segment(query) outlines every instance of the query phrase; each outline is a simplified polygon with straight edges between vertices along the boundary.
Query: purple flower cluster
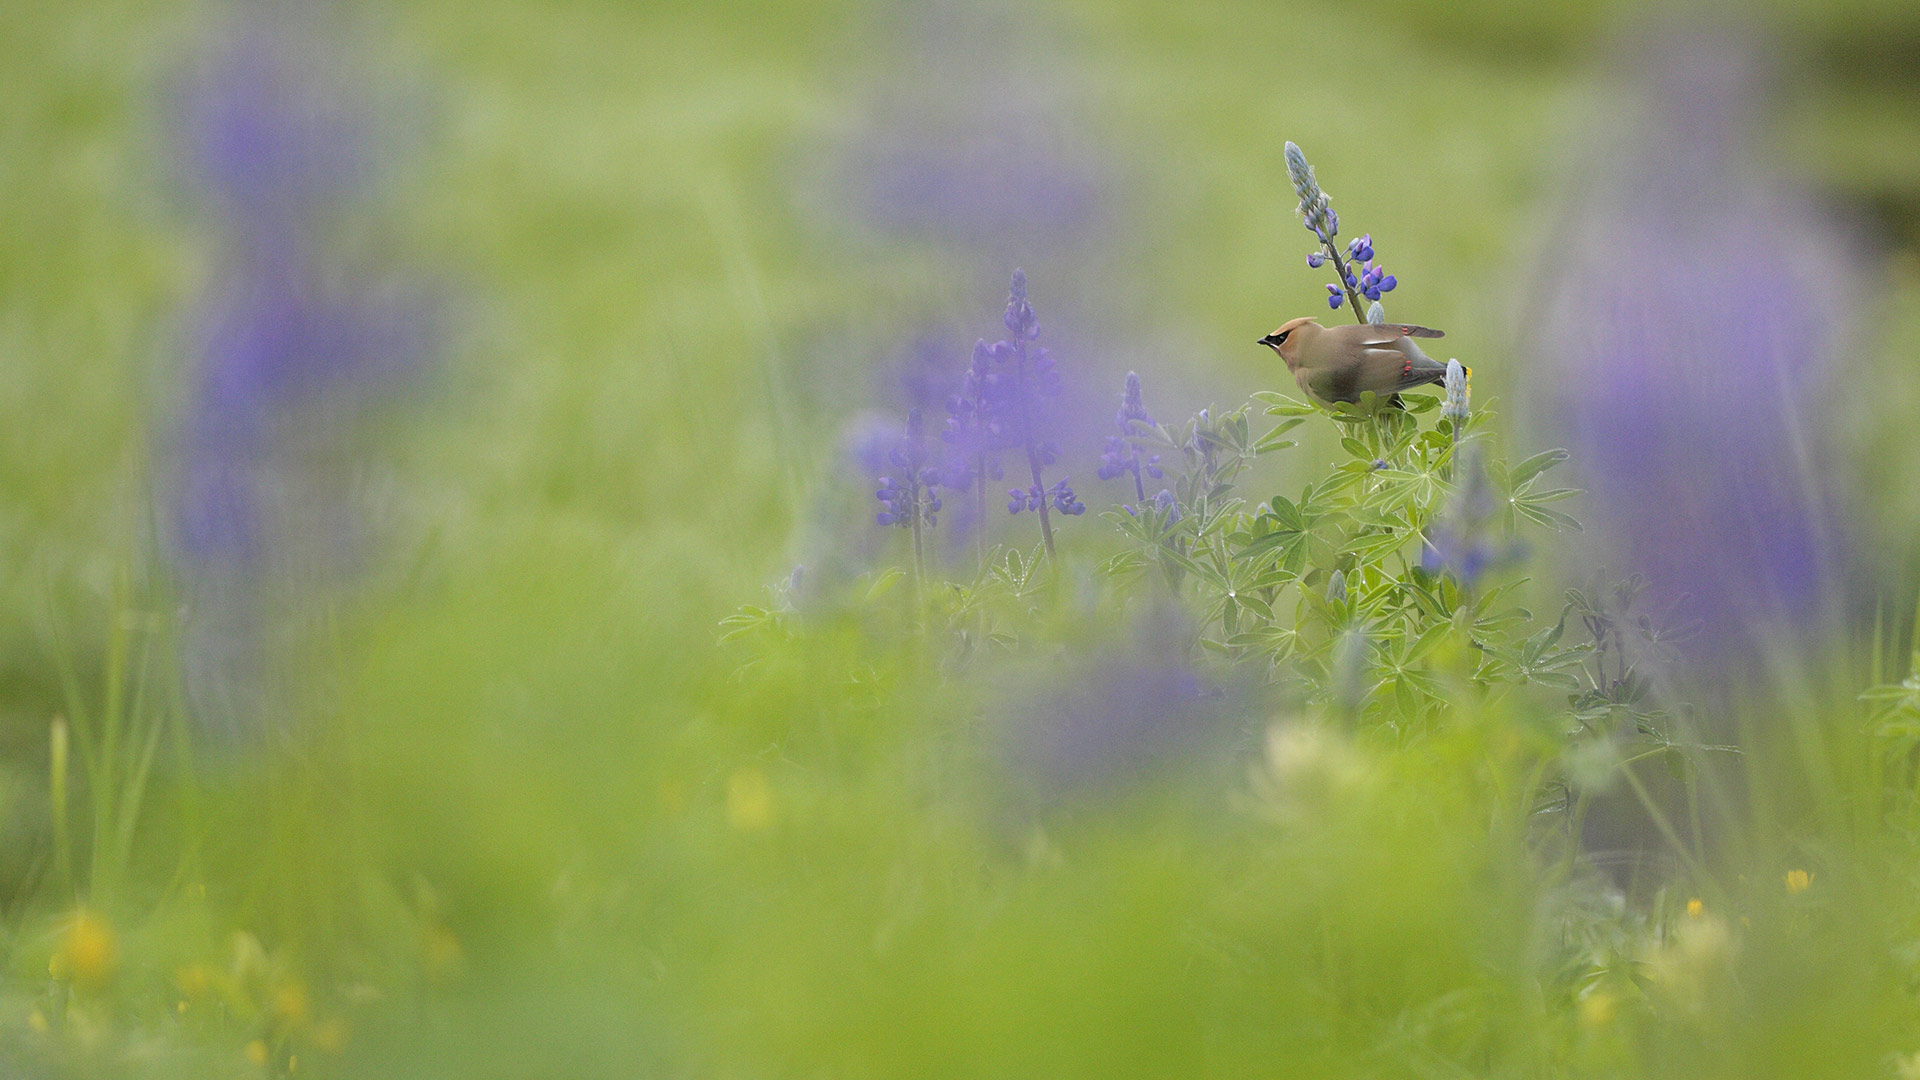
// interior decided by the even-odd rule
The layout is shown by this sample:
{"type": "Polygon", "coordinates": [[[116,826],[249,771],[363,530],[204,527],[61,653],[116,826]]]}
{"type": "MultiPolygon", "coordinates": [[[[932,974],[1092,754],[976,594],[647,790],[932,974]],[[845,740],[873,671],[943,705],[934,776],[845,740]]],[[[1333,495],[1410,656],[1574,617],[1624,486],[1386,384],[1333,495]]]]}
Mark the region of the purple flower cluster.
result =
{"type": "Polygon", "coordinates": [[[1106,480],[1130,473],[1135,481],[1137,498],[1145,500],[1143,474],[1159,479],[1163,477],[1159,455],[1143,456],[1138,446],[1128,440],[1137,434],[1132,425],[1136,422],[1150,427],[1153,423],[1143,404],[1141,382],[1137,373],[1130,372],[1126,378],[1122,404],[1114,417],[1121,434],[1107,437],[1098,472],[1099,479],[1106,480]]]}
{"type": "Polygon", "coordinates": [[[1008,490],[1010,514],[1031,510],[1040,516],[1043,540],[1050,554],[1054,548],[1048,507],[1072,517],[1086,512],[1065,478],[1047,485],[1042,470],[1057,460],[1060,448],[1051,436],[1061,384],[1057,365],[1047,349],[1033,344],[1039,335],[1039,321],[1028,298],[1025,271],[1014,270],[1002,322],[1010,337],[991,344],[982,339],[976,343],[960,392],[949,400],[943,439],[953,450],[944,482],[950,488],[975,487],[984,506],[986,480],[1002,478],[1001,454],[1015,452],[1027,461],[1030,486],[1008,490]]]}
{"type": "MultiPolygon", "coordinates": [[[[1179,522],[1183,516],[1176,497],[1168,490],[1163,488],[1150,501],[1145,501],[1142,510],[1149,510],[1160,513],[1166,516],[1165,524],[1169,527],[1179,522]]],[[[1141,511],[1130,505],[1123,505],[1122,509],[1132,516],[1138,516],[1141,511]]]]}
{"type": "Polygon", "coordinates": [[[1010,498],[1008,508],[1010,513],[1017,514],[1024,510],[1040,512],[1049,502],[1057,512],[1071,516],[1084,514],[1086,507],[1078,499],[1065,478],[1043,491],[1037,485],[1024,489],[1011,489],[1007,492],[1010,498]]]}
{"type": "Polygon", "coordinates": [[[1553,376],[1528,380],[1543,426],[1568,443],[1587,501],[1593,557],[1617,571],[1644,574],[1653,606],[1672,605],[1675,621],[1704,623],[1688,652],[1706,667],[1735,660],[1777,671],[1790,642],[1807,647],[1843,617],[1852,562],[1845,470],[1833,468],[1834,425],[1821,421],[1834,389],[1857,377],[1844,343],[1852,309],[1855,253],[1808,198],[1753,164],[1765,159],[1745,143],[1754,129],[1755,87],[1767,72],[1758,59],[1720,34],[1661,36],[1635,58],[1650,101],[1645,119],[1611,148],[1605,180],[1570,208],[1566,238],[1540,272],[1539,335],[1557,346],[1542,357],[1553,376]]]}
{"type": "Polygon", "coordinates": [[[1374,251],[1370,233],[1347,242],[1345,262],[1334,242],[1338,229],[1338,215],[1330,208],[1330,198],[1320,189],[1313,170],[1298,147],[1288,141],[1284,154],[1289,176],[1300,202],[1298,209],[1308,230],[1314,233],[1324,248],[1306,254],[1308,268],[1318,269],[1330,262],[1343,281],[1327,284],[1329,309],[1336,310],[1352,299],[1356,316],[1362,315],[1358,305],[1362,298],[1378,303],[1384,293],[1391,292],[1397,285],[1397,279],[1373,263],[1374,251]]]}
{"type": "Polygon", "coordinates": [[[880,478],[876,496],[885,508],[875,516],[878,525],[906,528],[919,524],[931,527],[937,524],[937,513],[944,507],[938,493],[941,480],[940,470],[932,465],[924,437],[922,414],[917,409],[910,411],[904,437],[887,451],[887,461],[894,471],[880,478]]]}
{"type": "MultiPolygon", "coordinates": [[[[1390,292],[1397,287],[1397,279],[1372,261],[1374,253],[1369,234],[1350,241],[1347,247],[1349,258],[1359,263],[1349,262],[1343,269],[1346,289],[1377,303],[1384,293],[1390,292]]],[[[1338,310],[1346,297],[1340,285],[1331,283],[1326,286],[1329,292],[1329,307],[1338,310]]],[[[1308,256],[1308,266],[1318,267],[1325,262],[1325,256],[1316,251],[1308,256]]]]}
{"type": "Polygon", "coordinates": [[[1429,527],[1421,558],[1421,567],[1430,575],[1448,574],[1463,588],[1471,588],[1483,574],[1517,560],[1523,554],[1516,543],[1498,536],[1499,503],[1489,479],[1477,460],[1466,463],[1464,482],[1439,519],[1429,527]]]}
{"type": "Polygon", "coordinates": [[[317,468],[350,452],[345,420],[394,376],[413,367],[429,347],[430,325],[418,302],[398,292],[341,284],[353,277],[321,258],[322,232],[333,208],[369,174],[364,125],[346,89],[320,75],[306,54],[312,43],[269,21],[238,28],[184,96],[179,139],[208,205],[217,212],[229,245],[214,299],[206,307],[195,372],[179,435],[179,475],[173,499],[174,536],[182,555],[200,564],[255,571],[270,548],[283,541],[308,542],[334,534],[353,516],[337,505],[341,492],[317,468]]]}
{"type": "Polygon", "coordinates": [[[976,342],[960,393],[949,398],[947,405],[948,416],[941,438],[953,448],[954,462],[947,477],[949,487],[964,488],[983,478],[998,480],[1004,475],[999,453],[1011,446],[1011,419],[1017,412],[1012,396],[1016,384],[1004,369],[1011,352],[1004,342],[991,345],[982,340],[976,342]]]}

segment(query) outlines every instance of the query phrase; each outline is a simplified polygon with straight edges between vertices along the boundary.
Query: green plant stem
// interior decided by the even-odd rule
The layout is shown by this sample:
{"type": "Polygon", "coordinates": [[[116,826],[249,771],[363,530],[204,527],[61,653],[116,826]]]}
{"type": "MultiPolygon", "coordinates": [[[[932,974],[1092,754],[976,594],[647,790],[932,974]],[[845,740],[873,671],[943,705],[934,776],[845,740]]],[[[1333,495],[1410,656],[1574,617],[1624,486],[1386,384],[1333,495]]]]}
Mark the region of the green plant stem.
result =
{"type": "Polygon", "coordinates": [[[57,715],[50,724],[49,788],[54,845],[55,876],[63,893],[71,894],[74,888],[69,820],[69,795],[68,791],[70,738],[67,722],[57,715]]]}
{"type": "Polygon", "coordinates": [[[1033,436],[1025,370],[1027,355],[1026,342],[1022,339],[1015,342],[1017,382],[1020,405],[1020,416],[1025,454],[1029,464],[1033,487],[1040,495],[1038,509],[1044,546],[1050,563],[1057,560],[1054,538],[1049,516],[1044,484],[1036,446],[1033,436]]]}
{"type": "Polygon", "coordinates": [[[987,475],[987,458],[984,452],[977,456],[975,492],[977,500],[976,545],[980,565],[984,567],[988,552],[986,535],[988,516],[988,503],[986,491],[987,475]]]}
{"type": "Polygon", "coordinates": [[[1361,298],[1353,287],[1349,285],[1347,267],[1332,238],[1324,238],[1322,242],[1337,273],[1340,285],[1348,299],[1349,305],[1357,323],[1367,324],[1366,311],[1361,307],[1361,298]]]}
{"type": "Polygon", "coordinates": [[[1648,752],[1620,764],[1619,769],[1650,818],[1698,884],[1711,881],[1704,867],[1689,850],[1664,812],[1653,799],[1631,765],[1652,752],[1648,752]]]}

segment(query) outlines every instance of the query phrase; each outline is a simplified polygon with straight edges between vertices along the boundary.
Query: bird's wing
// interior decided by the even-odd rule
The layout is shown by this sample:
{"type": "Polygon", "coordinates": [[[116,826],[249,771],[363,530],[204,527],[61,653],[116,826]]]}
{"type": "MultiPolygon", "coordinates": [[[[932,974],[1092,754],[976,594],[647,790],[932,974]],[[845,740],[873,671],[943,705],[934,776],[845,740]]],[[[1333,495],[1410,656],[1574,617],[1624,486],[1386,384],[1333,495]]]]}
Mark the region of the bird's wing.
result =
{"type": "Polygon", "coordinates": [[[1404,339],[1396,343],[1400,348],[1370,348],[1362,351],[1363,361],[1358,367],[1364,372],[1356,381],[1356,392],[1370,390],[1382,396],[1419,386],[1444,381],[1446,368],[1420,353],[1412,344],[1404,339]]]}
{"type": "Polygon", "coordinates": [[[1355,346],[1386,346],[1409,337],[1420,338],[1439,338],[1445,335],[1440,331],[1412,324],[1345,324],[1327,331],[1355,346]]]}

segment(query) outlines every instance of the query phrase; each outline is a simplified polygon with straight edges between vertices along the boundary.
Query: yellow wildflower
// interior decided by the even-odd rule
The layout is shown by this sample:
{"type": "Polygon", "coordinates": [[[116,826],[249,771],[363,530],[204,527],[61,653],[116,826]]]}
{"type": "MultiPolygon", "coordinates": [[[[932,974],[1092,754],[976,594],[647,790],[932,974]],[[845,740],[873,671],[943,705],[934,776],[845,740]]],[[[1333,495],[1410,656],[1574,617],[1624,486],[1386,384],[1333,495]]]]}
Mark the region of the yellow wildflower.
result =
{"type": "Polygon", "coordinates": [[[56,979],[73,982],[77,986],[90,989],[102,988],[111,978],[118,964],[118,946],[110,925],[98,914],[82,909],[75,912],[61,929],[54,952],[49,962],[49,974],[56,979]]]}
{"type": "Polygon", "coordinates": [[[1803,869],[1793,869],[1786,873],[1784,879],[1786,889],[1789,894],[1798,894],[1808,889],[1811,885],[1812,875],[1803,869]]]}
{"type": "Polygon", "coordinates": [[[771,827],[775,819],[775,806],[772,788],[763,772],[756,768],[746,767],[736,771],[728,778],[726,794],[726,815],[730,824],[741,831],[763,831],[771,827]]]}
{"type": "Polygon", "coordinates": [[[196,998],[207,994],[215,985],[216,974],[211,967],[203,963],[197,962],[181,966],[175,973],[175,984],[187,998],[196,998]]]}
{"type": "Polygon", "coordinates": [[[464,953],[458,937],[450,930],[443,926],[435,924],[424,929],[422,942],[424,967],[428,975],[435,980],[444,981],[457,976],[464,966],[464,953]]]}
{"type": "Polygon", "coordinates": [[[290,1025],[299,1025],[307,1019],[310,1009],[310,999],[304,986],[295,979],[280,984],[275,990],[272,1001],[272,1009],[275,1015],[290,1025]]]}
{"type": "Polygon", "coordinates": [[[347,1039],[347,1029],[345,1024],[340,1018],[330,1018],[314,1024],[309,1033],[309,1039],[314,1046],[327,1053],[339,1053],[345,1046],[347,1039]]]}
{"type": "Polygon", "coordinates": [[[1578,1007],[1579,1022],[1585,1027],[1592,1028],[1602,1027],[1611,1022],[1617,1011],[1617,1000],[1612,993],[1604,989],[1596,989],[1581,998],[1578,1007]]]}
{"type": "Polygon", "coordinates": [[[1687,915],[1692,918],[1697,918],[1701,916],[1704,910],[1704,905],[1702,900],[1698,898],[1692,898],[1687,901],[1686,908],[1687,915]]]}

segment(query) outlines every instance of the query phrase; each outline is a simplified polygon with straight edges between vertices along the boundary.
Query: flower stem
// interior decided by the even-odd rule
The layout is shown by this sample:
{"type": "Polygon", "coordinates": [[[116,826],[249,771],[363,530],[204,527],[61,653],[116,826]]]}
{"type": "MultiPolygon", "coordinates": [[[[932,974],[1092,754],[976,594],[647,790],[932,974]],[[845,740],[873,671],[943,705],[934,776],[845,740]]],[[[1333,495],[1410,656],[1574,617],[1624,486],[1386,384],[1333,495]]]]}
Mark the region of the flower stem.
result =
{"type": "Polygon", "coordinates": [[[1015,334],[1017,392],[1024,449],[1029,465],[1034,490],[1039,492],[1039,515],[1044,546],[1050,561],[1057,557],[1046,497],[1046,492],[1033,433],[1026,377],[1027,346],[1024,338],[1015,334]]]}
{"type": "Polygon", "coordinates": [[[1135,480],[1137,497],[1143,504],[1145,501],[1144,487],[1141,474],[1140,450],[1136,445],[1132,450],[1132,472],[1135,480]]]}
{"type": "Polygon", "coordinates": [[[1336,245],[1331,238],[1323,238],[1322,242],[1334,266],[1342,288],[1347,296],[1350,308],[1358,323],[1367,323],[1366,313],[1361,304],[1361,298],[1348,282],[1349,275],[1346,264],[1342,258],[1336,245]]]}
{"type": "Polygon", "coordinates": [[[975,486],[977,502],[976,541],[980,561],[983,567],[987,557],[987,546],[986,533],[988,518],[988,505],[986,491],[987,473],[985,452],[978,454],[975,486]]]}
{"type": "Polygon", "coordinates": [[[1044,547],[1050,560],[1056,556],[1053,533],[1050,522],[1045,488],[1043,483],[1041,469],[1033,443],[1029,438],[1026,449],[1033,485],[1041,494],[1039,506],[1039,513],[1044,547]]]}
{"type": "Polygon", "coordinates": [[[923,583],[925,578],[925,567],[922,516],[919,493],[915,491],[914,496],[911,527],[914,555],[916,592],[923,583]]]}

